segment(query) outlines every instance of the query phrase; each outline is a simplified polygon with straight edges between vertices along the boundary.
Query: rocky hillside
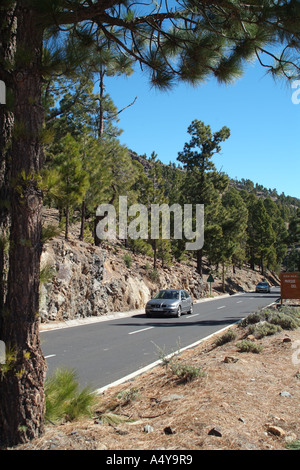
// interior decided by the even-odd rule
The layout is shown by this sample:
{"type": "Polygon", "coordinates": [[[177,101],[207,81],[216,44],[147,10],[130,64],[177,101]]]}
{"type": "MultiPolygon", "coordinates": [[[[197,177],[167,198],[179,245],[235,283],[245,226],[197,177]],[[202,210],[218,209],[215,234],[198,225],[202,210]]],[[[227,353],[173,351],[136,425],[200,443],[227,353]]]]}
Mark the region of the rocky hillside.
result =
{"type": "MultiPolygon", "coordinates": [[[[42,272],[47,274],[42,277],[40,293],[40,316],[42,322],[59,321],[105,315],[111,312],[117,312],[143,308],[148,299],[162,287],[185,288],[196,299],[210,295],[209,284],[207,283],[208,269],[202,280],[195,270],[195,264],[191,261],[184,263],[176,263],[167,268],[158,267],[157,271],[153,271],[151,258],[134,254],[118,243],[98,247],[78,239],[79,229],[75,224],[70,231],[69,241],[65,240],[63,234],[50,240],[44,247],[41,262],[42,272]]],[[[226,292],[233,293],[239,291],[250,291],[254,289],[257,282],[263,278],[258,272],[237,269],[235,274],[228,268],[226,279],[226,292]]],[[[221,277],[215,276],[215,281],[212,286],[212,295],[218,295],[223,293],[221,287],[221,277]]],[[[46,217],[55,219],[57,215],[54,210],[47,210],[46,217]]],[[[270,275],[270,279],[273,285],[278,281],[275,277],[270,275]]]]}

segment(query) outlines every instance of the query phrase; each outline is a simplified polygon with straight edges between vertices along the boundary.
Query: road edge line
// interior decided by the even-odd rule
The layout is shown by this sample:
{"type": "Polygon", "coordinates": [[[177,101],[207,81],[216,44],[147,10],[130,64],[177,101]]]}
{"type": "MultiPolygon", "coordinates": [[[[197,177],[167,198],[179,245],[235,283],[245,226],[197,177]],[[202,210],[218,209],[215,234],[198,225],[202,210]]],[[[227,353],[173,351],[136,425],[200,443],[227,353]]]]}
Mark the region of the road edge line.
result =
{"type": "MultiPolygon", "coordinates": [[[[120,385],[126,382],[131,380],[136,377],[145,373],[163,363],[163,360],[158,360],[134,372],[103,387],[99,388],[94,391],[95,395],[100,395],[112,387],[120,385]]],[[[233,326],[241,321],[242,319],[237,321],[195,342],[165,356],[164,360],[168,359],[177,354],[181,353],[186,350],[191,349],[199,345],[203,342],[206,341],[215,335],[219,334],[233,326]]],[[[266,306],[261,308],[263,309],[267,308],[274,304],[278,303],[278,299],[272,302],[266,306]]]]}
{"type": "MultiPolygon", "coordinates": [[[[95,390],[94,392],[96,395],[100,395],[107,391],[108,389],[126,382],[150,370],[163,363],[163,360],[160,359],[132,373],[105,386],[95,390]]],[[[189,345],[179,349],[175,352],[170,353],[170,354],[165,356],[164,360],[168,359],[177,354],[181,353],[186,350],[191,349],[197,346],[203,342],[206,341],[215,335],[220,333],[231,327],[240,321],[240,320],[231,324],[193,343],[189,345]]]]}

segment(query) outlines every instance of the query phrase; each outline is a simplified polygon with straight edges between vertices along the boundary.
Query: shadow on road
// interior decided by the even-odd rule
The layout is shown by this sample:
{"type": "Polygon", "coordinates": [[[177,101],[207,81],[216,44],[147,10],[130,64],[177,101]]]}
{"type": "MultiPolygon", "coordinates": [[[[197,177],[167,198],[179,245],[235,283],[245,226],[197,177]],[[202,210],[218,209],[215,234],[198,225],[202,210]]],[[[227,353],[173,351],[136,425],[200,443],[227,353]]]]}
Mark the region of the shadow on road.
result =
{"type": "MultiPolygon", "coordinates": [[[[145,328],[150,326],[157,327],[194,327],[198,326],[201,327],[206,326],[229,325],[238,321],[242,319],[242,315],[240,318],[234,317],[228,317],[221,319],[214,319],[190,322],[184,321],[182,317],[177,319],[169,319],[169,321],[153,321],[156,319],[160,319],[163,317],[155,316],[152,321],[149,319],[141,324],[141,323],[135,323],[130,322],[126,323],[115,323],[114,326],[125,326],[145,328]]],[[[142,315],[138,315],[139,318],[146,318],[142,315]]]]}

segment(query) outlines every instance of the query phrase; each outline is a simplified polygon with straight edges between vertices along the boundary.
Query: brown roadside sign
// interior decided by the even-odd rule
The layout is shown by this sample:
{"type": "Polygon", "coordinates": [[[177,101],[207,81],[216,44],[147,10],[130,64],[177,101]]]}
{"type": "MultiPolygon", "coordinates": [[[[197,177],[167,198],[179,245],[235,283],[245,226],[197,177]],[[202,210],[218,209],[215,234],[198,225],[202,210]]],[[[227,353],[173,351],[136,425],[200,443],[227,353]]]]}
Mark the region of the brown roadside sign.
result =
{"type": "Polygon", "coordinates": [[[281,286],[281,299],[300,299],[300,272],[285,272],[280,274],[281,286]]]}

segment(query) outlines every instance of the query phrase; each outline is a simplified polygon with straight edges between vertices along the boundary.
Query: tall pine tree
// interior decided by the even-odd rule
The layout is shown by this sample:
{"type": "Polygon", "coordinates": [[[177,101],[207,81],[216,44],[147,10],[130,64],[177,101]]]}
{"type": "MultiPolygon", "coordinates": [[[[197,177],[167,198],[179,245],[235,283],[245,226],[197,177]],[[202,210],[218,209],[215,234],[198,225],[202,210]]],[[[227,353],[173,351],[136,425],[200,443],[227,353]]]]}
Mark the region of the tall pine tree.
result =
{"type": "Polygon", "coordinates": [[[10,238],[9,269],[6,300],[0,316],[1,338],[15,353],[11,369],[0,377],[0,441],[9,446],[36,437],[44,430],[44,392],[45,362],[40,346],[37,313],[39,309],[39,281],[41,246],[41,216],[43,196],[40,186],[40,175],[44,162],[44,110],[42,104],[42,89],[46,77],[55,70],[61,75],[79,66],[87,59],[89,48],[94,44],[97,31],[101,31],[110,41],[149,71],[151,83],[163,89],[169,88],[177,78],[194,84],[213,75],[222,83],[240,75],[244,62],[255,56],[274,74],[299,74],[297,53],[299,49],[299,2],[239,2],[224,0],[217,2],[179,2],[143,5],[143,11],[136,12],[136,2],[68,0],[4,0],[0,6],[0,13],[4,34],[1,29],[0,76],[14,99],[9,121],[0,121],[6,128],[6,136],[12,136],[9,157],[1,167],[1,181],[10,162],[10,175],[8,189],[10,193],[10,238]],[[264,63],[265,57],[275,58],[275,64],[264,63]],[[274,42],[280,45],[279,55],[274,54],[274,42]],[[82,48],[74,47],[80,37],[82,48]]]}
{"type": "MultiPolygon", "coordinates": [[[[191,137],[190,141],[185,144],[183,151],[178,153],[178,159],[183,165],[186,170],[186,175],[183,190],[186,203],[195,204],[204,204],[204,209],[206,214],[205,218],[207,219],[210,205],[210,213],[216,209],[215,202],[218,197],[213,180],[208,176],[213,176],[216,184],[219,178],[216,176],[215,167],[212,158],[215,154],[219,153],[221,149],[221,143],[230,137],[230,130],[225,126],[219,131],[213,134],[209,125],[205,125],[202,121],[194,120],[188,128],[188,132],[191,137]]],[[[203,249],[201,248],[197,253],[197,271],[202,276],[202,265],[203,249]]],[[[209,237],[207,229],[205,238],[209,237]]]]}

